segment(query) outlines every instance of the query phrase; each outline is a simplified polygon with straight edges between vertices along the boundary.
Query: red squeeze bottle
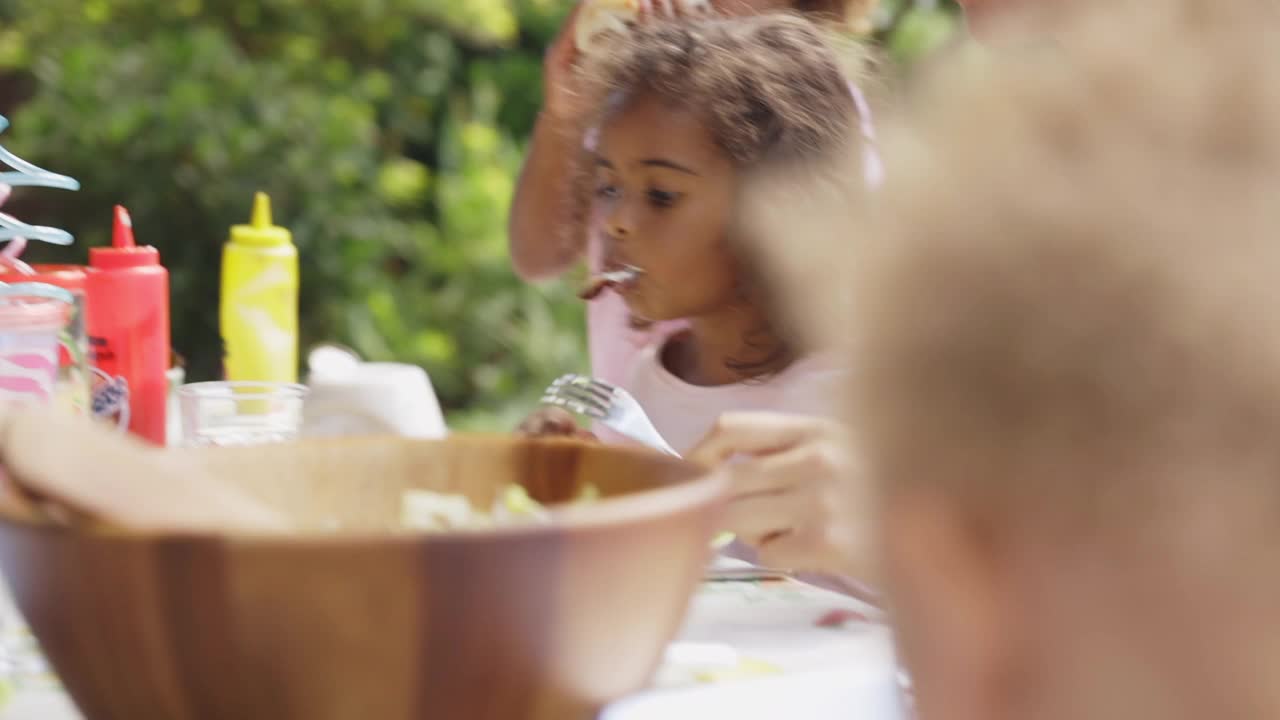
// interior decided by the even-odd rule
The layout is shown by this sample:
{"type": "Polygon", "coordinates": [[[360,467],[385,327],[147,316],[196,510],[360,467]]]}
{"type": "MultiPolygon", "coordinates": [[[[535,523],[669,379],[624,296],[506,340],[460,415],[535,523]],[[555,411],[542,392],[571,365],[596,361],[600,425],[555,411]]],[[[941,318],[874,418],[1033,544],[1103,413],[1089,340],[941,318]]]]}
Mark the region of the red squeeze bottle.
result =
{"type": "Polygon", "coordinates": [[[94,364],[104,374],[124,380],[130,431],[153,444],[163,446],[166,441],[167,373],[170,357],[169,286],[167,270],[160,264],[158,251],[153,246],[136,246],[130,216],[125,208],[116,205],[112,247],[90,248],[90,271],[86,280],[86,322],[94,364]]]}

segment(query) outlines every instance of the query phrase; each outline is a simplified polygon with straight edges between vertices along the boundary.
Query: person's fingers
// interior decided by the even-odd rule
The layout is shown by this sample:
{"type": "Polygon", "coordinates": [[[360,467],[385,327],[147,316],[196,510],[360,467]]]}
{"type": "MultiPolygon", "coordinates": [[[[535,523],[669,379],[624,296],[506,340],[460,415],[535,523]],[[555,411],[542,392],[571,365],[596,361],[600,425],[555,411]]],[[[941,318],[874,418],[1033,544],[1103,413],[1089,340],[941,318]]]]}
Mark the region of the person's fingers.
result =
{"type": "Polygon", "coordinates": [[[871,579],[874,575],[875,560],[869,549],[871,545],[868,527],[858,514],[833,513],[822,507],[821,502],[805,505],[805,516],[793,524],[789,531],[764,537],[755,545],[758,562],[764,566],[818,572],[836,575],[871,579]]]}
{"type": "Polygon", "coordinates": [[[722,522],[724,531],[733,533],[750,545],[758,546],[771,536],[792,531],[798,524],[806,522],[811,500],[798,492],[771,493],[733,499],[727,504],[722,522]]]}
{"type": "Polygon", "coordinates": [[[836,440],[818,438],[804,441],[788,449],[772,454],[762,455],[733,464],[729,468],[731,480],[731,496],[738,497],[787,491],[799,487],[809,488],[809,492],[818,493],[831,484],[845,481],[852,471],[852,460],[848,446],[836,440]]]}
{"type": "Polygon", "coordinates": [[[679,0],[652,0],[654,16],[662,18],[673,18],[679,16],[679,0]]]}
{"type": "Polygon", "coordinates": [[[762,566],[804,572],[809,572],[843,576],[854,562],[852,558],[846,556],[844,548],[835,546],[830,542],[825,528],[812,525],[806,525],[785,533],[780,533],[763,540],[756,547],[758,561],[762,566]]]}
{"type": "Polygon", "coordinates": [[[764,567],[806,571],[818,570],[815,559],[821,549],[815,547],[814,534],[803,530],[792,530],[787,532],[781,532],[762,539],[760,543],[754,546],[756,550],[758,563],[764,567]]]}
{"type": "Polygon", "coordinates": [[[798,484],[808,479],[803,476],[803,468],[808,462],[805,456],[808,452],[804,447],[787,450],[777,454],[751,458],[729,465],[726,469],[730,478],[729,495],[735,499],[750,497],[756,495],[766,495],[789,491],[798,484]]]}
{"type": "Polygon", "coordinates": [[[713,467],[736,455],[758,455],[780,452],[812,438],[832,432],[832,422],[819,418],[762,412],[729,413],[720,417],[711,430],[698,445],[685,455],[686,459],[706,467],[713,467]]]}

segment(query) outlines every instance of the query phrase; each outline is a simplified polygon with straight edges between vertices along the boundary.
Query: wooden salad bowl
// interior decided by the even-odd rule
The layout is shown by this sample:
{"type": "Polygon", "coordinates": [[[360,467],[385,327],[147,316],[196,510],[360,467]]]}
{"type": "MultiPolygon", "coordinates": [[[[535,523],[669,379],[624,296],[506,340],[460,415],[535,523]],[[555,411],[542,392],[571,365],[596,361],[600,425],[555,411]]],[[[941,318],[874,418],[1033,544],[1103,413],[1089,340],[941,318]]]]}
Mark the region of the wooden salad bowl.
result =
{"type": "Polygon", "coordinates": [[[288,534],[144,532],[86,525],[69,527],[9,516],[0,519],[0,562],[19,605],[60,678],[88,720],[558,720],[593,717],[607,702],[645,687],[680,624],[707,563],[724,490],[722,479],[657,453],[572,442],[460,436],[445,440],[351,439],[238,449],[173,450],[287,515],[304,530],[288,534]],[[413,487],[466,495],[486,509],[501,488],[514,481],[543,503],[568,500],[589,483],[604,496],[599,502],[556,510],[548,523],[437,534],[406,534],[396,528],[402,492],[413,487]]]}

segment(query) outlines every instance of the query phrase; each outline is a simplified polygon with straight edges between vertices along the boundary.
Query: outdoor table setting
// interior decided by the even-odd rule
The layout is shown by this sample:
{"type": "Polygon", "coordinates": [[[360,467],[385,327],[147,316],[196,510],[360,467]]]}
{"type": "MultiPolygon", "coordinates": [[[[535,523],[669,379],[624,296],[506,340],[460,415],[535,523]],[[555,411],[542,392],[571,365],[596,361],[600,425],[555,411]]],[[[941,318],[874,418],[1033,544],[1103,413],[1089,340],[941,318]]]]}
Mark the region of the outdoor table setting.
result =
{"type": "MultiPolygon", "coordinates": [[[[643,691],[628,694],[604,707],[601,720],[636,720],[685,714],[731,714],[741,717],[774,717],[789,711],[816,719],[857,716],[873,720],[898,720],[906,714],[890,635],[881,610],[855,598],[803,583],[784,571],[761,568],[719,555],[696,586],[679,633],[660,655],[659,666],[643,691]]],[[[264,454],[289,452],[286,439],[307,434],[308,420],[329,429],[343,426],[353,413],[351,407],[325,401],[326,411],[305,409],[306,387],[231,387],[216,383],[201,383],[196,386],[173,387],[174,401],[183,417],[169,452],[213,452],[250,459],[264,454]]],[[[0,714],[6,720],[82,720],[82,716],[38,653],[35,639],[8,603],[0,632],[10,695],[0,714]]],[[[329,397],[342,396],[343,379],[365,388],[357,397],[377,397],[361,373],[388,377],[385,366],[370,368],[329,351],[316,356],[320,392],[329,397]]],[[[410,447],[439,441],[402,437],[383,441],[410,447]]],[[[416,388],[424,377],[409,372],[398,380],[416,388]]],[[[430,404],[416,415],[430,415],[439,423],[438,409],[430,404]]],[[[344,438],[330,436],[320,441],[339,444],[344,438]]],[[[432,433],[443,434],[443,424],[436,424],[432,433]]],[[[662,583],[663,574],[652,573],[655,583],[662,583]]],[[[333,464],[316,459],[315,466],[333,464]]],[[[402,389],[392,395],[412,395],[402,389]]]]}
{"type": "MultiPolygon", "coordinates": [[[[418,365],[367,362],[335,345],[313,351],[305,384],[298,379],[298,259],[290,231],[273,223],[269,199],[259,193],[249,224],[233,227],[224,253],[221,332],[227,344],[225,380],[187,384],[170,346],[167,275],[154,248],[136,244],[128,211],[117,206],[111,247],[92,249],[89,266],[29,266],[17,258],[27,239],[67,244],[69,233],[2,216],[0,240],[13,240],[0,264],[22,283],[0,283],[0,376],[4,382],[4,482],[0,484],[0,561],[7,590],[0,614],[0,720],[136,720],[147,717],[343,720],[354,716],[637,720],[685,714],[901,719],[903,694],[889,632],[877,608],[776,572],[720,558],[709,566],[728,480],[678,458],[626,391],[577,375],[560,379],[542,399],[610,427],[649,449],[571,440],[450,434],[428,374],[418,365]]],[[[0,203],[9,184],[78,189],[77,181],[34,167],[0,148],[0,160],[18,170],[0,175],[0,203]]]]}

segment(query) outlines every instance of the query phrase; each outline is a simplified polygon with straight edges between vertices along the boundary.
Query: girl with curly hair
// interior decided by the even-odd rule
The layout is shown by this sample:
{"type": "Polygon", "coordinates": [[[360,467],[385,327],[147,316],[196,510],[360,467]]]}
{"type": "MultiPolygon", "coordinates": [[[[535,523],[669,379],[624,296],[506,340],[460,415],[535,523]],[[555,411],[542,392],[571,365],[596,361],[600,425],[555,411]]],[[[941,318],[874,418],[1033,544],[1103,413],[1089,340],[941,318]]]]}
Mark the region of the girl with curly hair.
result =
{"type": "MultiPolygon", "coordinates": [[[[633,357],[619,380],[645,407],[658,430],[677,451],[690,450],[727,411],[773,411],[820,416],[831,416],[843,371],[819,355],[805,355],[778,325],[774,303],[761,278],[766,274],[737,221],[739,194],[753,175],[781,165],[842,153],[859,147],[855,109],[839,57],[816,26],[792,14],[776,14],[729,20],[711,17],[642,25],[608,39],[581,69],[582,97],[598,110],[584,119],[583,128],[599,128],[594,149],[578,152],[571,195],[577,204],[573,225],[576,235],[600,237],[605,271],[634,270],[635,276],[611,289],[639,325],[683,321],[683,327],[659,326],[633,357]]],[[[528,432],[555,428],[556,412],[545,409],[524,426],[528,432]]]]}
{"type": "MultiPolygon", "coordinates": [[[[515,271],[526,280],[543,280],[561,275],[585,258],[589,270],[599,272],[603,258],[601,239],[577,231],[570,189],[575,155],[599,135],[584,119],[597,115],[589,89],[585,87],[582,66],[592,62],[593,50],[581,48],[579,36],[602,0],[582,0],[569,17],[559,37],[549,50],[544,65],[544,100],[513,202],[509,223],[510,251],[515,271]]],[[[792,11],[829,29],[855,31],[868,25],[866,20],[876,0],[619,0],[624,4],[636,5],[640,15],[635,24],[642,28],[653,22],[698,21],[709,18],[744,18],[763,13],[792,11]]],[[[627,365],[645,339],[627,329],[625,306],[614,297],[605,297],[588,307],[587,320],[592,374],[619,383],[627,365]]],[[[867,104],[860,93],[855,96],[866,133],[871,134],[867,104]]],[[[593,44],[608,51],[609,42],[593,44]]]]}

